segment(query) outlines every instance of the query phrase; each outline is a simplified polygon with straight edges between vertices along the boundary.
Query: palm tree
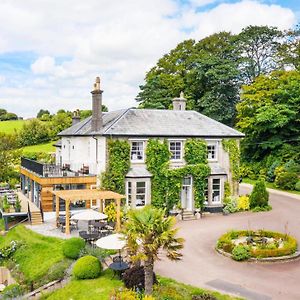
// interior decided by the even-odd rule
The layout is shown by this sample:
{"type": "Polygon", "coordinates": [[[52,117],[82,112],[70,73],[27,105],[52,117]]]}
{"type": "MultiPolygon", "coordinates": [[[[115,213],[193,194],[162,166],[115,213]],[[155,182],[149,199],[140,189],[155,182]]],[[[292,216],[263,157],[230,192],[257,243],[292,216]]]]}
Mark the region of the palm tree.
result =
{"type": "Polygon", "coordinates": [[[124,232],[127,237],[127,246],[131,253],[135,253],[130,257],[134,260],[139,260],[144,261],[145,279],[145,294],[148,295],[152,294],[153,288],[153,272],[155,260],[158,260],[158,254],[161,249],[165,251],[168,258],[172,260],[181,260],[182,254],[178,251],[183,248],[184,239],[176,237],[178,229],[174,228],[175,223],[176,221],[174,217],[165,217],[165,210],[155,208],[147,205],[145,208],[138,210],[131,210],[128,214],[128,219],[124,227],[124,232]]]}

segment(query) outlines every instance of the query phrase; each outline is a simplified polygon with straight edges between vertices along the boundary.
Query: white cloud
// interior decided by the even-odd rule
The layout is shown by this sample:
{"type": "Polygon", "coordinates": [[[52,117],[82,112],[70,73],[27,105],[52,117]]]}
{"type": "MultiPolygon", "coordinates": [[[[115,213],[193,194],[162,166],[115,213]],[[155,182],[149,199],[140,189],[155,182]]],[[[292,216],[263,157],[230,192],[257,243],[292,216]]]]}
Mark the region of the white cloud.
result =
{"type": "MultiPolygon", "coordinates": [[[[32,51],[38,56],[26,74],[10,74],[10,80],[0,81],[0,105],[23,116],[32,116],[41,108],[49,108],[54,111],[60,108],[73,109],[91,107],[90,92],[95,76],[101,75],[104,92],[104,102],[111,109],[137,105],[134,100],[147,70],[155,64],[158,58],[172,49],[179,42],[187,38],[199,39],[216,31],[227,30],[237,32],[249,24],[264,24],[287,28],[295,24],[295,16],[291,10],[279,6],[262,4],[258,1],[242,1],[231,4],[220,4],[209,10],[199,11],[199,7],[209,4],[220,2],[222,0],[193,0],[181,6],[178,1],[166,0],[127,0],[123,1],[95,0],[84,1],[80,0],[50,0],[46,1],[32,0],[13,0],[11,1],[0,1],[0,18],[1,22],[0,41],[0,53],[20,51],[32,51]],[[190,32],[184,31],[190,27],[190,32]]],[[[0,69],[0,76],[7,76],[2,74],[0,69]]]]}

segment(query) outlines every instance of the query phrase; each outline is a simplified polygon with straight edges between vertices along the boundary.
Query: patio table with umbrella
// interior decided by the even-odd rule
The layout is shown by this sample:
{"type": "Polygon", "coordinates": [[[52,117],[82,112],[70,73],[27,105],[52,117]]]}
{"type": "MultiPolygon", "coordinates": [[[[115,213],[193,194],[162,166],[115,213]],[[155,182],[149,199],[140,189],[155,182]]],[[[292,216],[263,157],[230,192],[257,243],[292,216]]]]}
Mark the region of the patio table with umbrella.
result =
{"type": "Polygon", "coordinates": [[[125,235],[118,233],[114,234],[112,234],[108,236],[101,238],[96,241],[96,246],[103,249],[114,250],[118,250],[119,252],[119,257],[118,261],[116,261],[110,264],[109,267],[111,269],[115,272],[120,274],[124,271],[129,268],[129,267],[128,263],[127,263],[122,260],[121,254],[121,250],[126,246],[125,235]]]}
{"type": "Polygon", "coordinates": [[[109,217],[106,214],[96,211],[92,209],[88,209],[81,212],[77,213],[72,216],[71,215],[71,220],[84,221],[89,221],[87,222],[94,221],[105,220],[109,217]]]}

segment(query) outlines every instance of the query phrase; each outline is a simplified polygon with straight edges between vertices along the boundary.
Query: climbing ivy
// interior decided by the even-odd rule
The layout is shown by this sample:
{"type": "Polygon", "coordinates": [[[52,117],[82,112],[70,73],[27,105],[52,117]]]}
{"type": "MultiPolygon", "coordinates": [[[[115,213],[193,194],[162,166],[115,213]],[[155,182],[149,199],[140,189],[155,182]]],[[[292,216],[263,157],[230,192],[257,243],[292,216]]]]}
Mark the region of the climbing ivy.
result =
{"type": "Polygon", "coordinates": [[[187,164],[199,164],[203,163],[206,164],[207,162],[207,144],[204,140],[194,139],[188,139],[185,143],[185,152],[184,157],[187,164]]]}
{"type": "Polygon", "coordinates": [[[240,156],[240,152],[237,140],[233,139],[223,139],[222,142],[224,150],[229,154],[230,165],[230,169],[232,173],[232,179],[236,181],[238,181],[240,177],[239,166],[240,156]]]}
{"type": "Polygon", "coordinates": [[[167,141],[165,140],[162,142],[157,139],[151,139],[147,142],[146,155],[146,163],[148,171],[152,173],[151,184],[151,204],[156,207],[164,207],[165,203],[165,199],[168,185],[166,176],[163,170],[169,168],[169,162],[171,155],[169,151],[167,141]]]}
{"type": "Polygon", "coordinates": [[[120,140],[108,139],[108,156],[109,156],[107,169],[106,172],[102,173],[101,180],[101,186],[105,189],[111,190],[119,193],[124,194],[125,192],[125,177],[130,167],[130,146],[128,142],[120,140]]]}
{"type": "Polygon", "coordinates": [[[170,168],[169,160],[171,155],[166,140],[162,142],[156,139],[153,139],[148,141],[146,152],[146,160],[147,168],[153,175],[151,183],[152,189],[152,205],[159,207],[166,207],[169,211],[174,205],[178,204],[182,183],[182,179],[186,176],[193,176],[193,182],[195,206],[198,208],[203,206],[204,198],[204,190],[207,183],[206,179],[210,173],[210,169],[207,163],[207,147],[205,142],[201,140],[191,139],[187,140],[185,144],[185,159],[187,164],[185,166],[177,168],[170,168]]]}

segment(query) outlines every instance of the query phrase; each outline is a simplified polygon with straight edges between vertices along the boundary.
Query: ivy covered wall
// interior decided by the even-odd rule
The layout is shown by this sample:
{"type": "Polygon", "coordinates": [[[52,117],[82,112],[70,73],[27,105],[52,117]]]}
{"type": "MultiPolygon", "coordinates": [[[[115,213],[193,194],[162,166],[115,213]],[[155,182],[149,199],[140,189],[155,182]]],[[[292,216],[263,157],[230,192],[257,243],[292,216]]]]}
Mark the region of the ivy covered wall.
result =
{"type": "Polygon", "coordinates": [[[239,141],[235,139],[224,139],[223,138],[222,143],[224,150],[228,153],[229,157],[230,167],[231,177],[231,181],[229,181],[233,195],[238,195],[238,184],[240,177],[240,168],[239,170],[240,164],[240,154],[239,141]]]}
{"type": "Polygon", "coordinates": [[[207,163],[207,145],[203,140],[195,139],[188,139],[185,143],[184,149],[186,165],[178,168],[170,168],[170,153],[167,142],[166,140],[162,142],[157,139],[152,139],[148,141],[146,152],[146,162],[147,168],[153,175],[151,183],[152,205],[159,207],[166,207],[168,211],[173,208],[173,206],[178,204],[179,200],[183,177],[188,176],[193,176],[193,188],[195,204],[197,208],[203,207],[204,197],[204,191],[207,183],[206,179],[210,173],[210,169],[207,163]]]}
{"type": "Polygon", "coordinates": [[[106,172],[102,173],[101,178],[101,186],[105,189],[114,191],[118,193],[125,194],[125,177],[129,170],[130,166],[130,146],[128,141],[109,139],[108,142],[108,163],[106,172]]]}

